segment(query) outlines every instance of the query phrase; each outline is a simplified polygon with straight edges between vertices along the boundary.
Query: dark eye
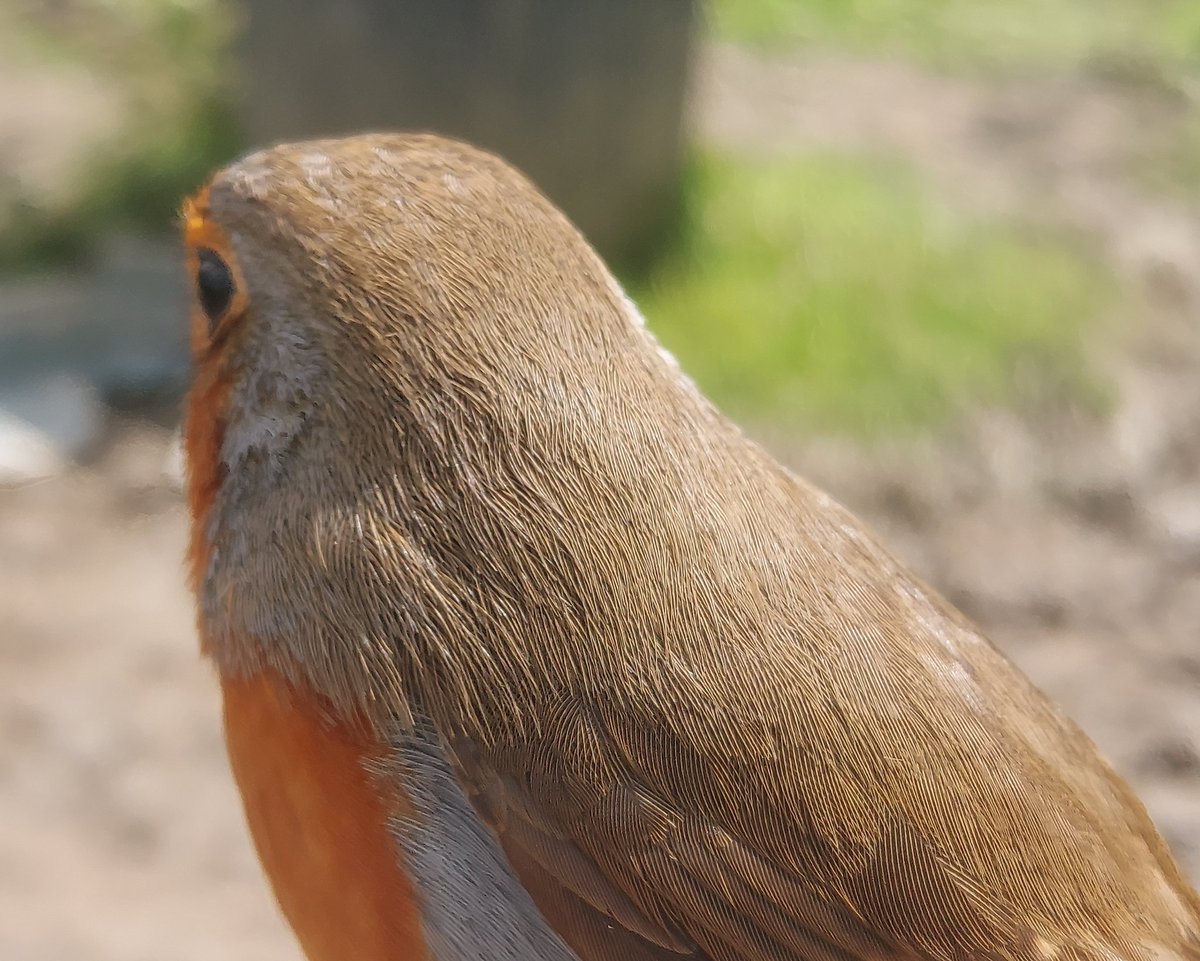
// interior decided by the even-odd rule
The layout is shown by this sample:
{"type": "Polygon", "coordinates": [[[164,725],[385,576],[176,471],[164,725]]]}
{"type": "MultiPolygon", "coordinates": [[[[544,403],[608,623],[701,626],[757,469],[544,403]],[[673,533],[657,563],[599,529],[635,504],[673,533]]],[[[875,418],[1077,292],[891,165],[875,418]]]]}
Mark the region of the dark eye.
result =
{"type": "Polygon", "coordinates": [[[211,324],[217,324],[231,303],[235,290],[235,283],[233,275],[228,265],[218,254],[208,248],[201,248],[197,254],[199,262],[196,279],[198,295],[202,307],[211,324]]]}

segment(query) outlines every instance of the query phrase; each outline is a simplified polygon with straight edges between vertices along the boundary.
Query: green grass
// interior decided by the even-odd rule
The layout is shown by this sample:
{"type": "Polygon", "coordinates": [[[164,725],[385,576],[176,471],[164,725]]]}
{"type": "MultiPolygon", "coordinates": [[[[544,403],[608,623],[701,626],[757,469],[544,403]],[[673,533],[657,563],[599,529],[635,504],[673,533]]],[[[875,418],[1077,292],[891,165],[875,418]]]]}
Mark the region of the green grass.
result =
{"type": "Polygon", "coordinates": [[[24,22],[0,24],[14,31],[11,41],[45,61],[83,65],[103,83],[117,90],[132,119],[80,163],[77,175],[53,208],[19,198],[0,218],[0,270],[12,271],[75,260],[87,254],[97,237],[112,230],[161,231],[171,228],[183,197],[192,192],[212,170],[235,155],[242,142],[233,111],[233,76],[229,44],[237,25],[231,0],[204,0],[194,3],[159,0],[113,5],[94,0],[82,0],[58,13],[47,11],[24,22]]]}
{"type": "Polygon", "coordinates": [[[1087,366],[1084,347],[1114,295],[1100,271],[1070,244],[1008,226],[970,220],[932,198],[909,170],[846,157],[811,156],[755,162],[712,157],[698,159],[688,181],[690,229],[675,254],[634,293],[655,332],[706,392],[731,412],[812,429],[846,430],[863,435],[933,427],[976,404],[1030,404],[1065,395],[1091,402],[1102,401],[1104,390],[1087,366]]]}
{"type": "Polygon", "coordinates": [[[1091,62],[1130,62],[1170,73],[1180,66],[1200,62],[1200,4],[1194,0],[709,0],[707,14],[717,35],[758,46],[782,48],[804,45],[868,54],[894,54],[935,65],[962,68],[1022,68],[1069,67],[1091,62]]]}

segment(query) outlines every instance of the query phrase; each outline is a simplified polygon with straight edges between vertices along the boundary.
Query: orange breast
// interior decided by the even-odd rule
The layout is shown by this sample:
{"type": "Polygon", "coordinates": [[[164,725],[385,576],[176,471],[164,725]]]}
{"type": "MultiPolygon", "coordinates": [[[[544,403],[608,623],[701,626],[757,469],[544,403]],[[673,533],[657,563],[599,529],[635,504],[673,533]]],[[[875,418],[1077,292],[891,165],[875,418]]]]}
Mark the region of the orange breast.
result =
{"type": "Polygon", "coordinates": [[[310,961],[425,961],[428,957],[412,888],[386,824],[389,815],[403,811],[404,797],[383,797],[364,769],[364,760],[381,755],[378,746],[356,725],[332,721],[323,703],[309,693],[292,690],[277,676],[264,674],[248,680],[222,679],[227,746],[233,771],[242,796],[250,831],[279,903],[310,961]]]}

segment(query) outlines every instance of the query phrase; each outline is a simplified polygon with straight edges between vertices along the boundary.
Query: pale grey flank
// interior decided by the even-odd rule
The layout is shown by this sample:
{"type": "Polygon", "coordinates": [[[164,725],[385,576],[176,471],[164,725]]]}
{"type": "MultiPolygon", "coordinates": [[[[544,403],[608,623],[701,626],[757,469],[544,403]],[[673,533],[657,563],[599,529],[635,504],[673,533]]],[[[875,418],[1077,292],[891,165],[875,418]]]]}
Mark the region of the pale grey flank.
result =
{"type": "Polygon", "coordinates": [[[436,961],[577,961],[577,957],[550,928],[511,869],[492,832],[482,822],[461,789],[433,729],[426,719],[418,719],[412,732],[393,738],[396,761],[380,774],[400,778],[417,814],[413,818],[395,817],[390,824],[421,902],[424,929],[429,950],[436,961]]]}

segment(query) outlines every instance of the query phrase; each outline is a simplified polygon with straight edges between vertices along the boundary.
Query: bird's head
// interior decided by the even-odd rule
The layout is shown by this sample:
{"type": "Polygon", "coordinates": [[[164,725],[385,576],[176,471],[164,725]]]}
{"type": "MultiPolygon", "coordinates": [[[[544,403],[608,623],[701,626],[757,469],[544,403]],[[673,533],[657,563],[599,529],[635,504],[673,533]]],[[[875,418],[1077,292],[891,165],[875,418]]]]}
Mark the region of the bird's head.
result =
{"type": "Polygon", "coordinates": [[[481,570],[480,551],[496,566],[520,536],[538,544],[532,555],[551,558],[576,549],[570,530],[630,497],[654,508],[653,486],[697,470],[681,466],[679,447],[712,412],[647,333],[635,308],[579,233],[525,178],[491,154],[434,136],[364,136],[278,147],[251,155],[220,172],[184,209],[188,267],[195,293],[191,329],[195,373],[186,411],[189,498],[192,515],[191,573],[210,647],[227,631],[267,638],[297,632],[296,617],[345,622],[347,608],[379,609],[353,593],[385,578],[394,598],[404,588],[430,598],[469,577],[455,565],[481,570]],[[566,538],[567,547],[550,551],[546,538],[566,538]]]}

